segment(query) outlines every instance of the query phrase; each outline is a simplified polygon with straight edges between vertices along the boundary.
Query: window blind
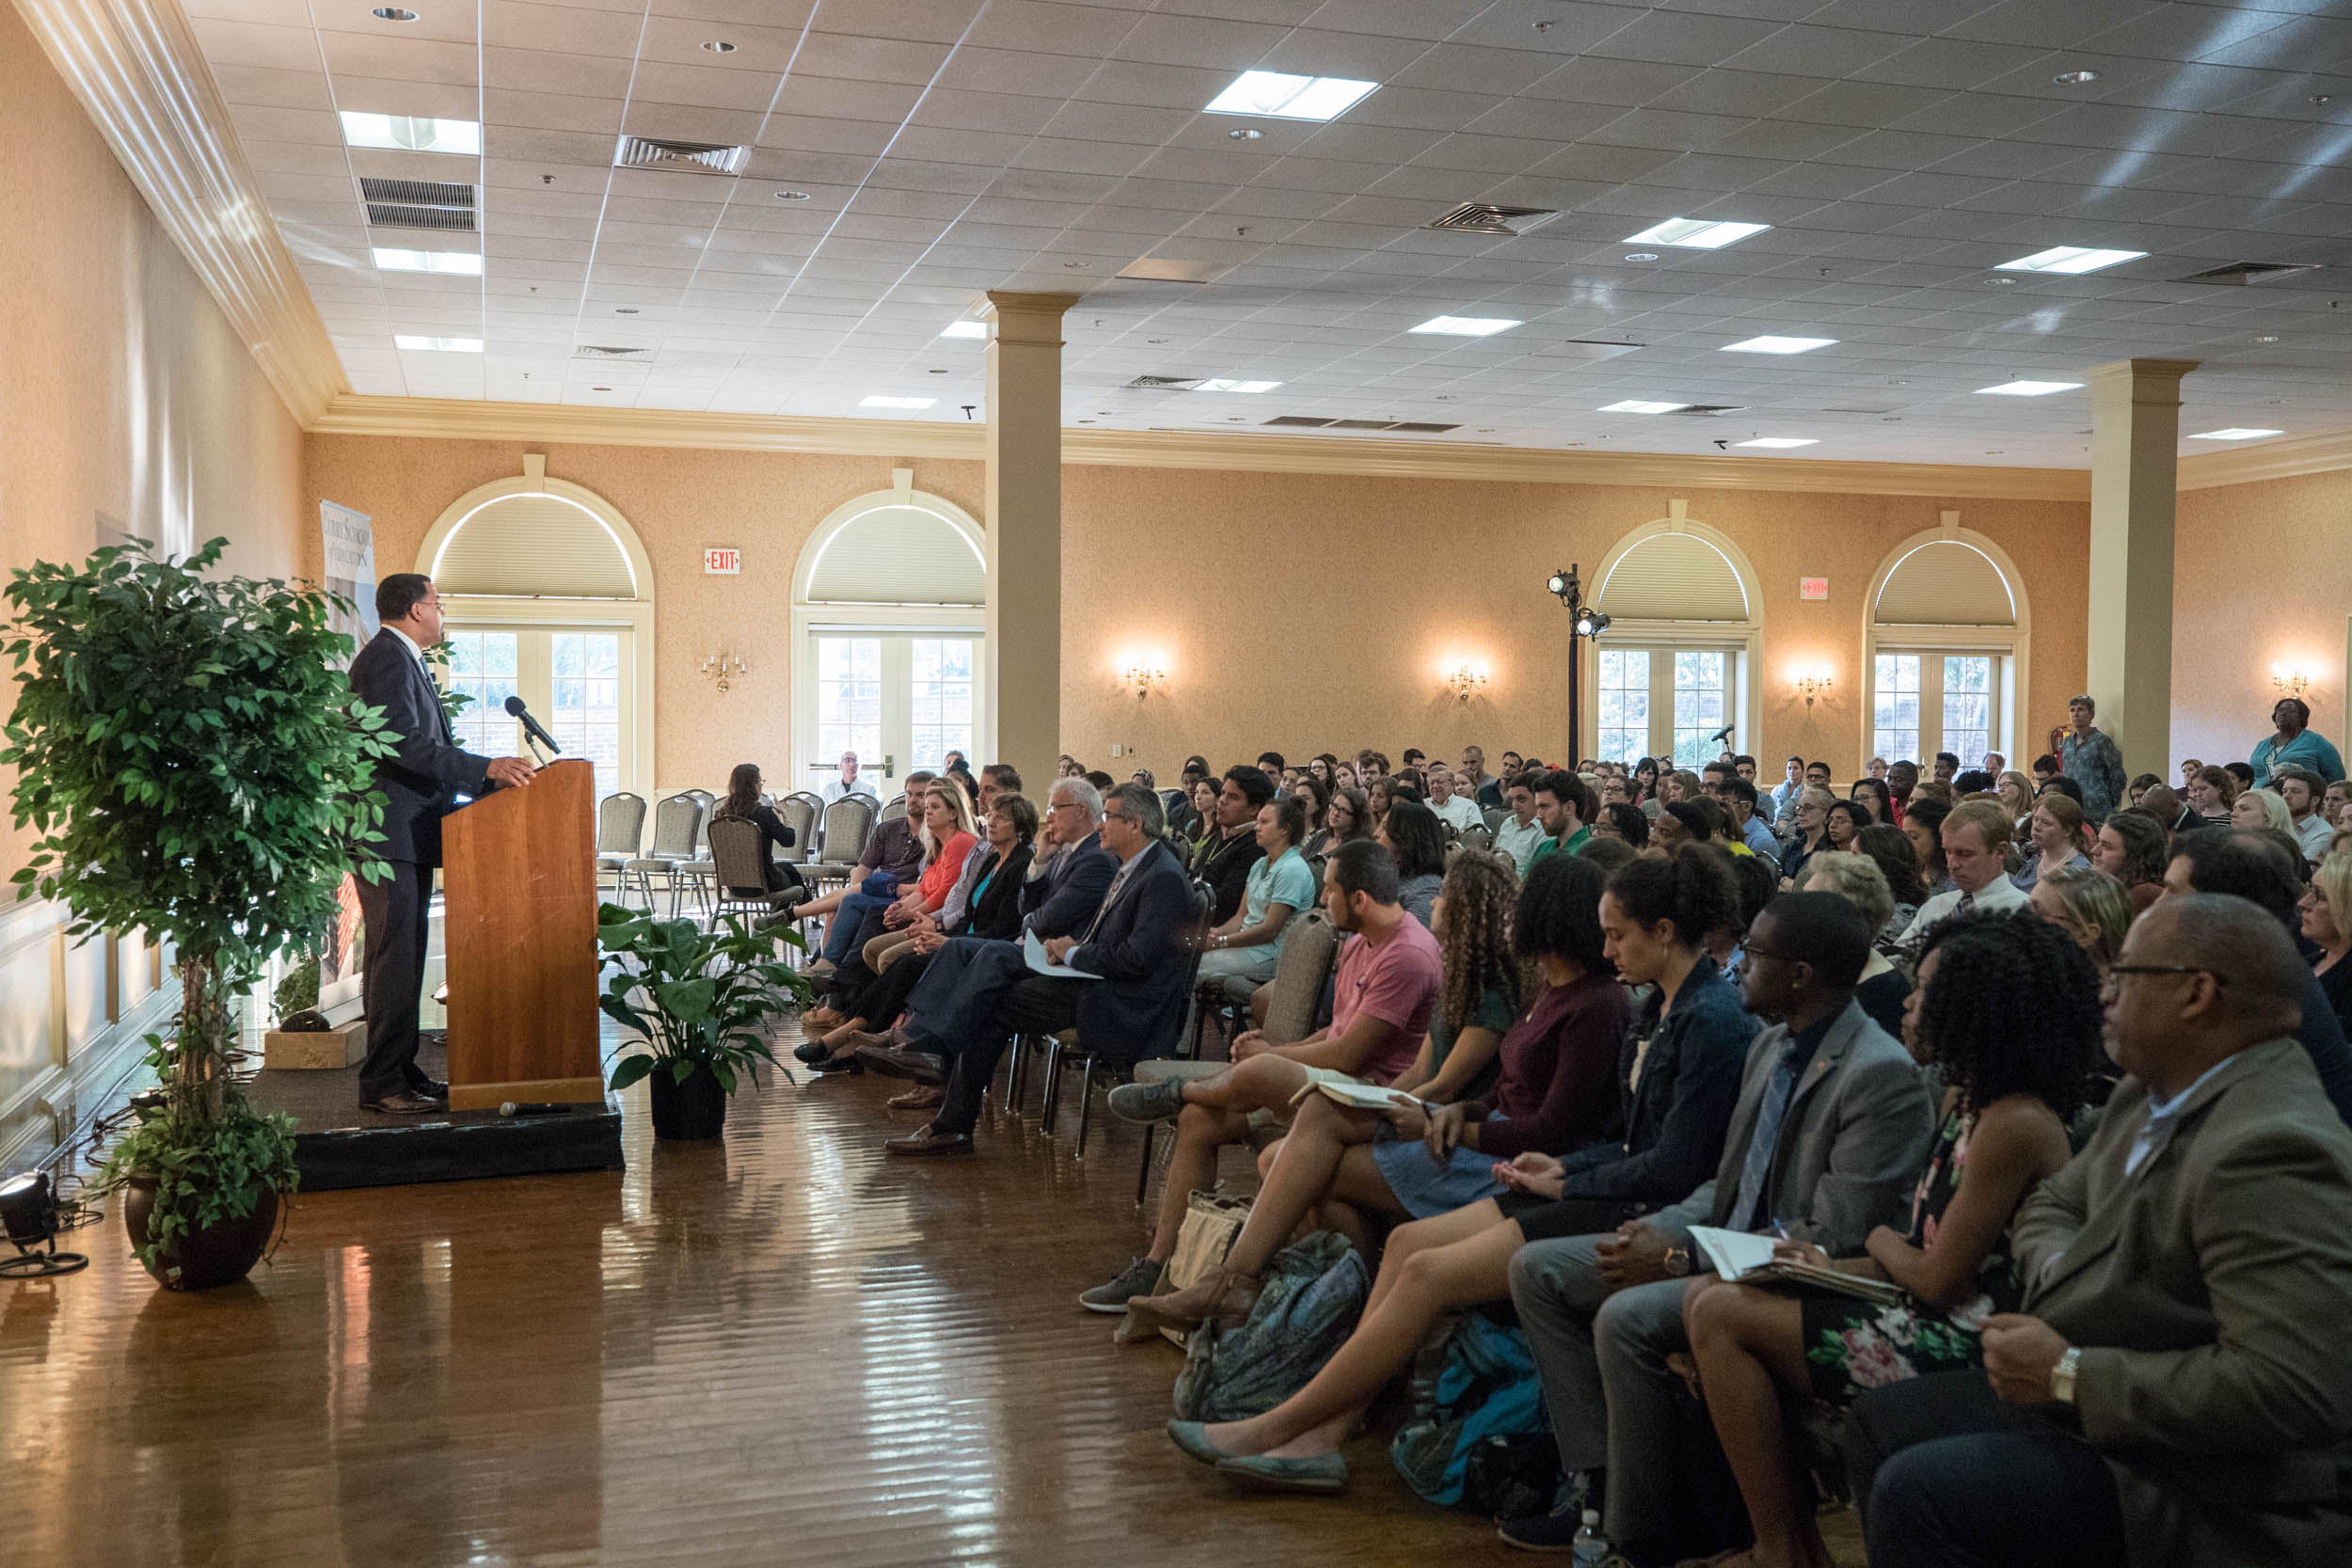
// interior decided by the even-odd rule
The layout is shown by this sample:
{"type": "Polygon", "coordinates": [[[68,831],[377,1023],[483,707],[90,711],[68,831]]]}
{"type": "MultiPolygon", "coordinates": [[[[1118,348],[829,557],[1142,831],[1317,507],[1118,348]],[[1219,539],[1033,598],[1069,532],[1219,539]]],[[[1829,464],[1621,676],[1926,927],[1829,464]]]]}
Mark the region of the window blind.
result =
{"type": "Polygon", "coordinates": [[[1694,533],[1663,533],[1643,540],[1613,563],[1595,594],[1595,603],[1613,618],[1745,622],[1751,614],[1743,586],[1730,562],[1716,546],[1694,533]]]}
{"type": "Polygon", "coordinates": [[[630,600],[638,596],[629,560],[600,519],[573,502],[547,495],[518,495],[491,501],[466,518],[444,542],[430,573],[442,594],[591,598],[630,600]]]}
{"type": "Polygon", "coordinates": [[[827,542],[808,578],[807,601],[814,604],[890,604],[978,606],[985,604],[985,567],[977,550],[963,533],[936,514],[915,507],[887,506],[858,515],[827,542]]]}
{"type": "Polygon", "coordinates": [[[1903,558],[1883,586],[1874,613],[1878,625],[2014,626],[2016,621],[2014,601],[2001,571],[1982,551],[1960,540],[1938,540],[1918,547],[1903,558]]]}

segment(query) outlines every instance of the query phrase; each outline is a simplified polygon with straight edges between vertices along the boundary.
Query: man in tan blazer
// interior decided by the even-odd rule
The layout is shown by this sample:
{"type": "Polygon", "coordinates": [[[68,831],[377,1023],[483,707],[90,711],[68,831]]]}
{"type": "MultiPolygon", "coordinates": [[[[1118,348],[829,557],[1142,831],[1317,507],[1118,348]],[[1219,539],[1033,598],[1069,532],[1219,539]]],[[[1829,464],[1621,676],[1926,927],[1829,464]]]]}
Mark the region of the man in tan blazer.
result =
{"type": "Polygon", "coordinates": [[[2195,894],[2162,899],[2132,928],[2107,986],[2108,1051],[2125,1072],[2089,1147],[2019,1210],[2013,1249],[2027,1287],[2024,1312],[1986,1321],[1984,1371],[1945,1374],[1874,1391],[1855,1405],[1847,1442],[1874,1564],[2062,1564],[2064,1568],[2278,1568],[2352,1564],[2352,1142],[2294,1034],[2306,971],[2274,917],[2243,898],[2195,894]]]}

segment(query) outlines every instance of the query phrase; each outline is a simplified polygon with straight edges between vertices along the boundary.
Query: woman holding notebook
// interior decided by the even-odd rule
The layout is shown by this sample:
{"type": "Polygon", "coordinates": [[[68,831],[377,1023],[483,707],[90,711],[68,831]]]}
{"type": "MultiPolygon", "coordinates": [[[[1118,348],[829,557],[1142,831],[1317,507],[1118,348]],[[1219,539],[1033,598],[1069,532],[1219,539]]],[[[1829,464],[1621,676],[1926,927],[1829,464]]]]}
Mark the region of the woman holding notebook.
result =
{"type": "Polygon", "coordinates": [[[1867,1258],[1834,1260],[1797,1241],[1783,1242],[1776,1254],[1785,1259],[1890,1283],[1904,1293],[1893,1306],[1811,1286],[1732,1284],[1712,1276],[1692,1281],[1683,1309],[1705,1402],[1746,1501],[1756,1539],[1746,1563],[1764,1568],[1830,1561],[1816,1527],[1813,1485],[1787,1440],[1781,1401],[1808,1397],[1840,1409],[1869,1388],[1980,1361],[1979,1326],[1988,1315],[2017,1310],[2023,1292],[2006,1236],[2019,1204],[2071,1157],[2067,1122],[2080,1106],[2102,1034],[2098,977],[2087,955],[2055,925],[2023,915],[1959,915],[1930,933],[1905,1010],[1903,1041],[1918,1061],[1937,1066],[1946,1084],[1941,1127],[1918,1187],[1907,1234],[1882,1226],[1866,1239],[1867,1258]]]}

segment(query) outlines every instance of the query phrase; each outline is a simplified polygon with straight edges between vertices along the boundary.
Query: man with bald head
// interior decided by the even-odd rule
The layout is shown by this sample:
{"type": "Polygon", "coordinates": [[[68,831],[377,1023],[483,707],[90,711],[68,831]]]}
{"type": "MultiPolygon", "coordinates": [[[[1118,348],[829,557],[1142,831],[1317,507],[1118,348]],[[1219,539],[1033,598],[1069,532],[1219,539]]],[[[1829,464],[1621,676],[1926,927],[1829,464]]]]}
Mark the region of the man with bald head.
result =
{"type": "Polygon", "coordinates": [[[1848,1428],[1848,1457],[1874,1564],[2242,1568],[2352,1562],[2352,1362],[2340,1338],[2352,1315],[2352,1133],[2335,1115],[2296,1031],[2305,967],[2275,916],[2242,897],[2193,893],[2167,896],[2133,926],[2106,985],[2106,1042],[2124,1078],[2087,1148],[2020,1207],[2011,1235],[2026,1291],[2023,1311],[1984,1321],[1984,1368],[1877,1388],[1855,1404],[1848,1428]]]}

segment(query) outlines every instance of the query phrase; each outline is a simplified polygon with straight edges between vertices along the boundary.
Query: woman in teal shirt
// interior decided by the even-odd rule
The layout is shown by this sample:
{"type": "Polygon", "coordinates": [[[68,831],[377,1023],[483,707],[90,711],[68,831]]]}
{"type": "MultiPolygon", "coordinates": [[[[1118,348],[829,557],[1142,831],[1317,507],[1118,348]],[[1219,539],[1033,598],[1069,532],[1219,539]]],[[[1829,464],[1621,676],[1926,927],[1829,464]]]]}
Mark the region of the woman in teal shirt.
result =
{"type": "Polygon", "coordinates": [[[1314,903],[1314,879],[1297,847],[1306,831],[1304,811],[1293,796],[1279,794],[1258,811],[1255,837],[1264,855],[1249,870],[1242,905],[1230,921],[1208,935],[1198,975],[1201,987],[1220,986],[1236,1000],[1246,1000],[1262,985],[1273,979],[1290,917],[1314,903]]]}

